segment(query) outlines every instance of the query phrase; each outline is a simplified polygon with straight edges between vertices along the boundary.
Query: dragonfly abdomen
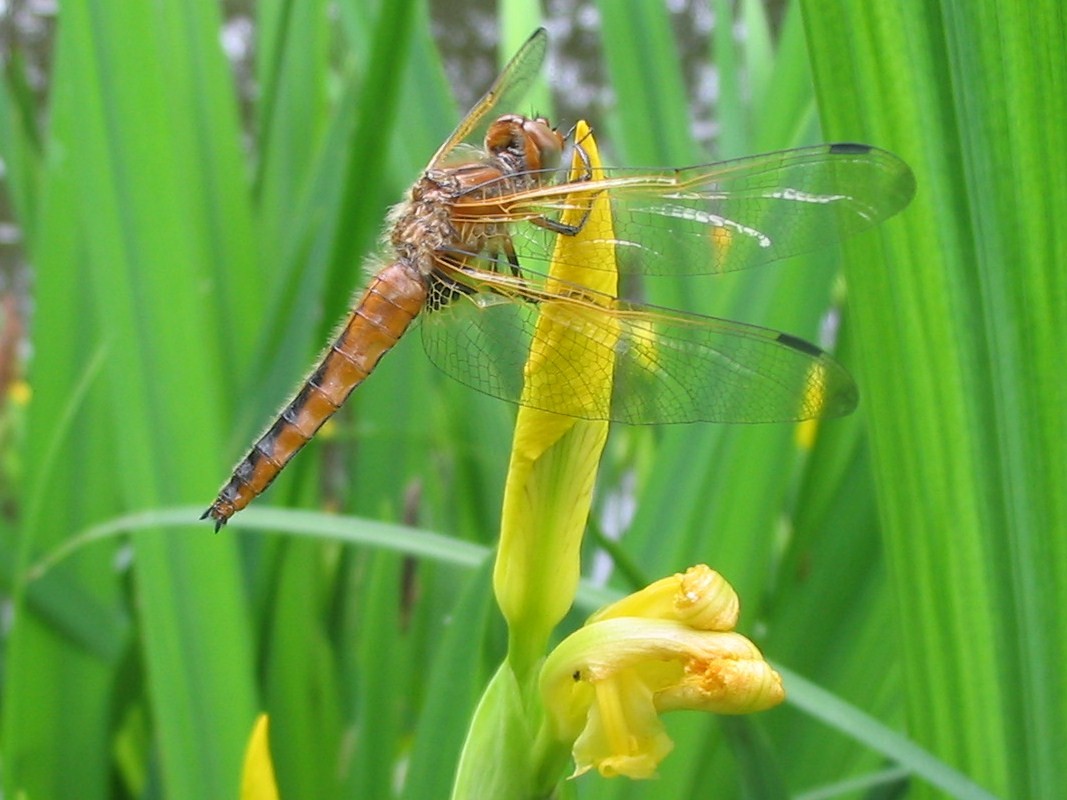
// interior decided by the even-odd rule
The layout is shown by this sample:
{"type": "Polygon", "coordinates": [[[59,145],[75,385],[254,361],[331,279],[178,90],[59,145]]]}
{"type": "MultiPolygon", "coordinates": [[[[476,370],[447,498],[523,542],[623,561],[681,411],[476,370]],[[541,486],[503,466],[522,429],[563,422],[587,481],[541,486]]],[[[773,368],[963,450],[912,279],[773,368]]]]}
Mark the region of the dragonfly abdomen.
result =
{"type": "Polygon", "coordinates": [[[383,355],[394,346],[423,307],[427,293],[426,283],[413,268],[402,262],[395,262],[382,269],[374,278],[323,355],[318,365],[293,398],[238,465],[202,518],[213,517],[217,530],[267,488],[289,461],[340,407],[351,393],[373,370],[383,355]]]}

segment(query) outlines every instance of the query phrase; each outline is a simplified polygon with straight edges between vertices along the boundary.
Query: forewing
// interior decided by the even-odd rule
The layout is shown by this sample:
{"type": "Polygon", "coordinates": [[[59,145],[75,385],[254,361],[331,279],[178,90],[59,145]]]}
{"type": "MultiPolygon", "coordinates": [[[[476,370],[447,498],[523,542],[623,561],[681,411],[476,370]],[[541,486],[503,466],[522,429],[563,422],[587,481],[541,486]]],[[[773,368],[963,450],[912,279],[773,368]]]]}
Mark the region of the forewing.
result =
{"type": "Polygon", "coordinates": [[[438,290],[434,306],[421,320],[425,350],[436,365],[459,381],[492,396],[575,417],[641,424],[705,421],[739,423],[786,421],[847,414],[857,405],[857,389],[845,369],[816,347],[794,337],[754,326],[626,303],[576,287],[551,299],[540,290],[523,293],[508,279],[495,285],[491,276],[479,291],[461,293],[438,290]],[[544,360],[535,404],[528,402],[529,392],[524,393],[524,370],[532,348],[567,352],[572,356],[544,360]],[[553,342],[536,341],[537,314],[550,314],[555,324],[553,342]],[[609,399],[598,389],[608,377],[613,388],[609,399]],[[589,364],[600,365],[592,375],[589,364]]]}
{"type": "Polygon", "coordinates": [[[441,146],[429,163],[429,167],[439,166],[452,150],[461,143],[472,138],[480,140],[488,126],[494,119],[494,112],[499,109],[506,110],[517,104],[525,94],[533,80],[539,72],[547,50],[547,32],[540,27],[523,45],[508,63],[485,94],[467,113],[450,136],[441,146]]]}
{"type": "MultiPolygon", "coordinates": [[[[540,187],[482,201],[466,201],[455,206],[457,217],[486,222],[558,218],[562,208],[583,202],[604,191],[610,196],[615,220],[614,251],[620,272],[656,275],[721,273],[739,270],[821,248],[871,227],[904,209],[915,192],[914,177],[905,163],[889,152],[864,145],[834,144],[785,151],[676,170],[602,170],[590,181],[540,187]]],[[[521,263],[545,272],[551,257],[552,237],[529,223],[513,225],[511,235],[521,263]]],[[[596,269],[602,253],[609,252],[602,240],[589,238],[572,248],[570,259],[596,269]]]]}

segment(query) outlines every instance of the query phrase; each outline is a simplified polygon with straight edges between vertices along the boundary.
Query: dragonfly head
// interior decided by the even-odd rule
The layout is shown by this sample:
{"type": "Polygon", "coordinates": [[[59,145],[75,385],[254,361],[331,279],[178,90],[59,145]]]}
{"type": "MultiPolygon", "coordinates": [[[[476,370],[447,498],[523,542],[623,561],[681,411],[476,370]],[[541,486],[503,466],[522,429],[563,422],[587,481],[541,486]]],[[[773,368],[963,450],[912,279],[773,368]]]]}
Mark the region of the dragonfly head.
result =
{"type": "Polygon", "coordinates": [[[490,126],[485,137],[485,148],[492,154],[505,159],[514,166],[516,171],[532,171],[555,170],[559,165],[564,145],[564,136],[551,126],[548,120],[542,117],[530,118],[514,114],[500,116],[490,126]]]}

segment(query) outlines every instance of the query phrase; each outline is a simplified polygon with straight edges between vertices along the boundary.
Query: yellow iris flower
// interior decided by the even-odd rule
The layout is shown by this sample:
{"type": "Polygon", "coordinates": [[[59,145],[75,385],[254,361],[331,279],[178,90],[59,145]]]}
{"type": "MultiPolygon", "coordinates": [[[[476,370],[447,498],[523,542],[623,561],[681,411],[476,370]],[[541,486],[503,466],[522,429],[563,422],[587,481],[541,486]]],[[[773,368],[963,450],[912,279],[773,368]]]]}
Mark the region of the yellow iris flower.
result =
{"type": "Polygon", "coordinates": [[[605,777],[621,775],[636,779],[654,777],[657,766],[673,747],[660,719],[661,712],[687,709],[726,714],[744,714],[771,708],[785,698],[780,676],[770,667],[752,641],[732,631],[739,610],[736,594],[719,574],[702,565],[658,582],[596,613],[585,626],[563,641],[546,659],[539,681],[552,735],[559,741],[572,741],[577,776],[595,767],[605,777]]]}

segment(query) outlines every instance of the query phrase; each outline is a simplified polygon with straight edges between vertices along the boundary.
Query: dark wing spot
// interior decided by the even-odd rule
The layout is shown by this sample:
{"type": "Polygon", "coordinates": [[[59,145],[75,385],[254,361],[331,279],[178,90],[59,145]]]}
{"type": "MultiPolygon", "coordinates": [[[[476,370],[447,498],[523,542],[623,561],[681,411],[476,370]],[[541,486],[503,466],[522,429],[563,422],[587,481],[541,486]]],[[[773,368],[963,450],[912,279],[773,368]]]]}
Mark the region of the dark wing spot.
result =
{"type": "Polygon", "coordinates": [[[861,155],[869,153],[872,148],[868,145],[856,143],[834,143],[829,146],[829,152],[833,154],[848,155],[861,155]]]}
{"type": "Polygon", "coordinates": [[[824,355],[823,351],[818,347],[805,340],[787,333],[779,333],[777,336],[777,341],[786,346],[803,353],[818,358],[824,355]]]}

